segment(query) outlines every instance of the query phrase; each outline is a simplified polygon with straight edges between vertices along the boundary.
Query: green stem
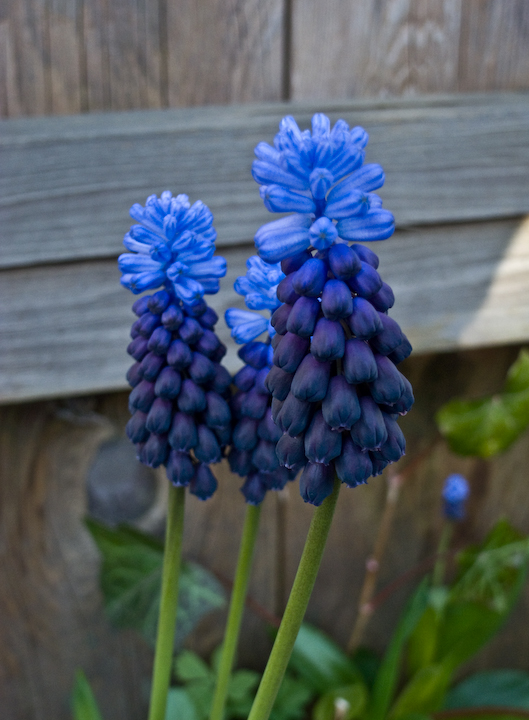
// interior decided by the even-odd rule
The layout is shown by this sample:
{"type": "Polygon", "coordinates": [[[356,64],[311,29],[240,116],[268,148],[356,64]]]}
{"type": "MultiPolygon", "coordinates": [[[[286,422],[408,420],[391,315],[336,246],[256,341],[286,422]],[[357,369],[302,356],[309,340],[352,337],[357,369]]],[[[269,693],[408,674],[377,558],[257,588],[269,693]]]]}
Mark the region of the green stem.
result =
{"type": "Polygon", "coordinates": [[[261,507],[248,504],[246,512],[235,578],[230,603],[229,613],[226,627],[221,658],[217,677],[215,693],[213,699],[210,720],[222,720],[238,640],[251,568],[254,549],[258,530],[261,507]]]}
{"type": "Polygon", "coordinates": [[[339,493],[340,480],[335,478],[333,492],[314,513],[298,569],[282,621],[252,708],[248,720],[268,720],[278,692],[305,614],[319,568],[339,493]]]}
{"type": "Polygon", "coordinates": [[[150,703],[149,720],[165,720],[167,697],[171,673],[178,600],[178,581],[181,563],[182,538],[183,534],[185,499],[185,487],[176,487],[170,484],[163,565],[160,610],[159,616],[150,703]]]}
{"type": "Polygon", "coordinates": [[[454,526],[453,522],[450,521],[446,521],[442,531],[437,551],[437,559],[434,568],[432,578],[432,587],[438,587],[442,585],[444,581],[446,562],[446,557],[452,538],[454,526]]]}

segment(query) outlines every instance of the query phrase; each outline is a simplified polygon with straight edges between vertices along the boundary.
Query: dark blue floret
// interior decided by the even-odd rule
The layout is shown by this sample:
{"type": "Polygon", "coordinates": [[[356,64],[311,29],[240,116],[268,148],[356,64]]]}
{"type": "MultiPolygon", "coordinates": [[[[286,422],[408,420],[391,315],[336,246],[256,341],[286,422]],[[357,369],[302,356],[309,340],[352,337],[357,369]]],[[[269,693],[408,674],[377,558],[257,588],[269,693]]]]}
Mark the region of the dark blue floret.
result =
{"type": "Polygon", "coordinates": [[[128,421],[126,427],[126,434],[133,444],[144,443],[147,439],[149,435],[149,432],[146,427],[147,414],[137,410],[128,421]]]}
{"type": "Polygon", "coordinates": [[[146,311],[141,317],[137,323],[135,323],[135,327],[140,335],[148,339],[152,334],[155,329],[161,325],[161,320],[159,316],[146,311]]]}
{"type": "Polygon", "coordinates": [[[241,489],[241,491],[245,497],[247,503],[254,505],[258,505],[263,501],[268,489],[263,479],[262,473],[256,473],[249,475],[246,480],[241,489]]]}
{"type": "Polygon", "coordinates": [[[178,370],[184,370],[189,366],[193,357],[192,349],[191,351],[190,346],[180,339],[176,339],[170,344],[167,354],[167,360],[168,364],[174,367],[178,370]]]}
{"type": "Polygon", "coordinates": [[[326,263],[322,260],[314,257],[308,260],[293,274],[292,285],[295,292],[301,296],[314,297],[318,297],[321,293],[324,287],[327,276],[328,269],[326,263]]]}
{"type": "Polygon", "coordinates": [[[308,400],[312,402],[322,401],[326,394],[329,381],[331,366],[330,362],[319,362],[313,355],[309,354],[304,357],[301,363],[295,372],[291,387],[291,391],[295,397],[301,400],[308,400]]]}
{"type": "Polygon", "coordinates": [[[309,338],[314,332],[315,326],[321,310],[321,304],[318,298],[306,297],[300,297],[295,303],[289,313],[286,325],[286,330],[299,336],[309,338]]]}
{"type": "Polygon", "coordinates": [[[294,375],[286,372],[277,366],[273,366],[269,371],[266,380],[266,386],[274,398],[281,400],[285,400],[290,390],[294,375]]]}
{"type": "Polygon", "coordinates": [[[293,373],[298,367],[305,355],[309,347],[309,340],[301,337],[293,333],[288,332],[283,336],[274,353],[274,364],[286,372],[293,373]]]}
{"type": "Polygon", "coordinates": [[[149,432],[161,435],[167,433],[171,425],[172,415],[172,401],[157,397],[153,402],[147,417],[146,427],[149,432]]]}
{"type": "Polygon", "coordinates": [[[338,432],[333,432],[327,423],[326,423],[321,410],[317,410],[314,415],[310,425],[305,434],[305,454],[309,461],[316,463],[321,463],[328,465],[332,460],[340,455],[342,443],[342,435],[338,432]]]}
{"type": "Polygon", "coordinates": [[[258,437],[272,443],[277,443],[282,436],[282,432],[273,421],[270,408],[269,407],[260,421],[257,430],[258,437]]]}
{"type": "Polygon", "coordinates": [[[361,269],[358,273],[347,280],[347,284],[351,290],[361,297],[365,298],[369,298],[379,291],[381,289],[383,281],[377,271],[369,264],[362,261],[361,264],[361,269]]]}
{"type": "Polygon", "coordinates": [[[180,452],[173,450],[169,453],[169,458],[166,469],[169,480],[177,487],[188,486],[194,476],[195,472],[194,466],[190,457],[187,452],[180,452]]]}
{"type": "Polygon", "coordinates": [[[140,410],[145,413],[148,413],[155,398],[154,385],[153,383],[145,380],[143,380],[131,391],[129,398],[129,405],[133,408],[140,410]]]}
{"type": "Polygon", "coordinates": [[[353,308],[352,313],[347,320],[348,325],[352,333],[357,339],[368,340],[382,331],[383,327],[379,314],[370,301],[358,296],[353,299],[353,308]]]}
{"type": "Polygon", "coordinates": [[[308,502],[318,507],[328,495],[330,495],[333,489],[334,477],[334,469],[332,465],[326,465],[308,462],[300,477],[300,493],[305,502],[308,502]]]}
{"type": "Polygon", "coordinates": [[[177,398],[180,392],[182,382],[180,373],[172,367],[166,367],[161,370],[155,384],[155,393],[158,397],[173,400],[177,398]]]}
{"type": "Polygon", "coordinates": [[[206,407],[206,399],[204,390],[192,380],[188,378],[182,382],[181,390],[177,401],[179,410],[186,413],[190,414],[203,411],[206,407]]]}
{"type": "Polygon", "coordinates": [[[354,443],[350,436],[344,435],[341,455],[335,462],[336,472],[341,481],[349,487],[353,488],[359,485],[366,483],[368,478],[373,474],[373,468],[371,459],[369,453],[362,451],[359,446],[354,443]]]}
{"type": "Polygon", "coordinates": [[[133,357],[137,361],[141,361],[148,352],[148,340],[142,336],[138,336],[132,340],[127,347],[127,353],[133,357]]]}
{"type": "Polygon", "coordinates": [[[361,415],[361,411],[356,389],[354,384],[350,384],[343,375],[337,375],[330,379],[328,388],[322,404],[322,411],[324,419],[331,429],[339,431],[344,430],[350,430],[353,424],[357,422],[361,415]]]}
{"type": "Polygon", "coordinates": [[[384,356],[375,354],[375,359],[378,372],[376,379],[369,385],[369,390],[373,399],[380,405],[394,405],[400,398],[403,394],[405,389],[403,377],[394,364],[390,359],[384,356]]]}
{"type": "Polygon", "coordinates": [[[170,305],[163,313],[161,318],[163,326],[169,330],[173,332],[177,330],[182,324],[184,320],[184,316],[182,311],[179,307],[174,305],[170,305]]]}
{"type": "Polygon", "coordinates": [[[157,355],[150,351],[143,359],[140,365],[142,377],[146,380],[153,382],[156,380],[160,371],[165,364],[166,360],[165,356],[161,355],[157,355]]]}
{"type": "Polygon", "coordinates": [[[252,451],[247,451],[239,450],[232,448],[228,457],[230,468],[232,472],[237,474],[242,477],[248,476],[252,468],[252,451]]]}
{"type": "Polygon", "coordinates": [[[293,437],[287,434],[283,434],[277,443],[276,448],[276,454],[281,465],[289,469],[295,468],[301,464],[306,463],[306,459],[304,441],[304,434],[293,437]]]}
{"type": "Polygon", "coordinates": [[[351,437],[355,443],[362,450],[378,450],[387,439],[387,432],[382,412],[379,407],[370,396],[364,396],[360,398],[361,414],[360,418],[351,428],[351,437]]]}
{"type": "Polygon", "coordinates": [[[235,426],[233,430],[232,438],[234,447],[240,450],[252,450],[257,443],[258,438],[257,435],[257,420],[243,416],[235,426]]]}
{"type": "Polygon", "coordinates": [[[193,352],[192,360],[188,368],[189,375],[196,383],[205,384],[213,378],[215,374],[215,368],[213,362],[206,356],[199,352],[193,352]]]}
{"type": "Polygon", "coordinates": [[[207,463],[215,463],[221,460],[221,449],[214,433],[210,428],[205,425],[198,425],[198,442],[194,449],[194,455],[200,462],[207,463]]]}
{"type": "Polygon", "coordinates": [[[327,318],[323,317],[317,321],[310,347],[310,351],[315,358],[321,362],[333,361],[343,357],[345,349],[345,337],[344,330],[340,322],[328,320],[327,318]]]}
{"type": "Polygon", "coordinates": [[[179,329],[180,338],[187,344],[195,344],[202,336],[204,330],[198,321],[191,317],[186,317],[183,323],[179,329]]]}
{"type": "Polygon", "coordinates": [[[270,321],[276,332],[282,335],[287,331],[287,324],[288,318],[292,309],[292,306],[285,304],[278,307],[274,312],[271,317],[270,321]]]}
{"type": "Polygon", "coordinates": [[[361,269],[361,261],[354,251],[348,246],[344,244],[336,244],[329,249],[328,258],[330,269],[336,278],[342,280],[346,280],[357,274],[361,269]]]}
{"type": "Polygon", "coordinates": [[[166,435],[158,435],[152,432],[143,446],[140,452],[142,462],[152,468],[156,468],[165,463],[169,453],[169,447],[166,435]]]}
{"type": "Polygon", "coordinates": [[[136,362],[135,364],[131,366],[127,372],[126,377],[127,381],[133,389],[143,378],[141,367],[141,363],[136,362]]]}
{"type": "Polygon", "coordinates": [[[293,284],[294,273],[290,275],[287,275],[279,284],[277,288],[277,298],[281,303],[285,303],[289,305],[293,305],[300,296],[294,289],[293,284]]]}
{"type": "Polygon", "coordinates": [[[213,495],[217,488],[218,484],[216,479],[207,464],[199,463],[195,471],[195,473],[190,483],[190,492],[201,500],[205,501],[213,495]]]}
{"type": "Polygon", "coordinates": [[[162,326],[155,329],[150,337],[148,344],[148,349],[158,355],[166,355],[172,340],[172,333],[164,327],[162,326]]]}
{"type": "Polygon", "coordinates": [[[331,279],[326,282],[323,290],[321,300],[321,308],[324,315],[327,319],[336,320],[349,317],[353,310],[353,301],[350,290],[346,284],[340,280],[335,279],[331,279]]]}
{"type": "Polygon", "coordinates": [[[265,395],[254,387],[245,395],[241,405],[241,412],[247,417],[258,420],[264,416],[266,410],[269,406],[269,398],[268,394],[265,395]]]}
{"type": "Polygon", "coordinates": [[[376,310],[384,313],[394,305],[395,297],[391,287],[387,283],[383,282],[380,290],[369,298],[369,302],[373,305],[376,310]]]}
{"type": "Polygon", "coordinates": [[[181,412],[176,412],[173,417],[172,424],[168,436],[169,443],[174,450],[182,452],[187,452],[196,446],[198,442],[198,435],[196,425],[192,416],[181,412]]]}
{"type": "Polygon", "coordinates": [[[298,435],[304,431],[308,425],[312,417],[313,407],[310,402],[297,399],[292,393],[289,393],[282,406],[275,421],[281,430],[293,436],[298,435]]]}
{"type": "Polygon", "coordinates": [[[147,306],[153,314],[161,315],[168,307],[171,301],[171,297],[169,293],[165,290],[160,290],[149,297],[147,302],[147,306]]]}
{"type": "Polygon", "coordinates": [[[252,454],[252,463],[262,472],[267,473],[271,473],[275,471],[279,468],[279,461],[276,455],[275,448],[275,444],[261,439],[258,443],[252,454]]]}

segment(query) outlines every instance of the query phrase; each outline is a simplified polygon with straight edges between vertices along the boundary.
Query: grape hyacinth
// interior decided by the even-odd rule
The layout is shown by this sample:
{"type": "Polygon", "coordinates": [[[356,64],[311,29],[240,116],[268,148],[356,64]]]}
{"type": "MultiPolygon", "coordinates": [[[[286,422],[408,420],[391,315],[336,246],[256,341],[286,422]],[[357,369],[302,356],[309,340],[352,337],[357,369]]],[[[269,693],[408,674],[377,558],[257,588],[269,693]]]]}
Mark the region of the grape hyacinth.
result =
{"type": "Polygon", "coordinates": [[[127,436],[136,445],[139,461],[151,467],[165,466],[169,480],[177,487],[189,486],[191,493],[204,500],[212,495],[218,485],[208,465],[220,461],[224,447],[230,442],[231,416],[228,402],[231,377],[220,362],[226,351],[213,329],[219,316],[204,302],[203,295],[217,293],[220,279],[226,272],[226,260],[221,257],[214,257],[216,232],[212,226],[213,217],[206,205],[197,200],[191,207],[187,195],[173,196],[166,190],[160,197],[150,196],[144,207],[138,204],[132,206],[130,213],[137,222],[124,237],[124,246],[131,252],[120,255],[118,262],[122,274],[121,283],[135,294],[148,290],[157,290],[152,294],[143,296],[134,303],[133,310],[137,317],[131,329],[132,340],[126,351],[136,360],[126,375],[132,389],[128,403],[132,416],[126,427],[127,436]]]}
{"type": "Polygon", "coordinates": [[[443,487],[442,496],[444,503],[443,511],[446,519],[453,521],[459,521],[464,519],[466,515],[466,511],[465,504],[470,492],[468,481],[461,474],[451,474],[446,479],[443,487]]]}
{"type": "Polygon", "coordinates": [[[260,257],[268,263],[280,263],[285,276],[276,288],[280,304],[270,320],[277,334],[273,339],[273,364],[265,383],[273,396],[272,415],[283,434],[276,447],[280,464],[287,468],[305,466],[300,479],[300,492],[305,501],[318,506],[332,491],[335,473],[350,488],[363,483],[403,456],[406,444],[396,418],[407,413],[413,402],[412,387],[396,366],[410,354],[412,347],[398,325],[387,313],[394,303],[394,293],[378,274],[379,257],[362,242],[388,239],[394,231],[394,216],[382,207],[381,198],[373,192],[385,182],[381,165],[363,164],[368,135],[360,126],[352,129],[341,119],[331,128],[329,119],[321,113],[312,118],[312,129],[301,132],[292,116],[283,118],[273,146],[259,142],[252,171],[266,206],[272,212],[293,213],[260,227],[254,239],[260,257]]]}
{"type": "Polygon", "coordinates": [[[278,264],[268,264],[255,255],[247,260],[247,274],[237,279],[234,285],[236,292],[243,296],[249,310],[231,308],[226,311],[225,318],[233,337],[237,343],[244,343],[238,353],[245,364],[234,376],[233,381],[237,389],[231,403],[234,422],[232,437],[232,446],[228,459],[232,472],[247,478],[241,489],[248,503],[256,505],[261,503],[267,491],[282,489],[288,481],[294,480],[298,467],[288,469],[280,466],[275,450],[276,443],[283,435],[272,419],[271,407],[272,397],[264,382],[272,365],[272,348],[270,342],[275,332],[267,318],[255,311],[266,310],[273,313],[280,305],[277,295],[277,286],[285,276],[278,264]],[[266,332],[266,341],[255,340],[266,332]]]}

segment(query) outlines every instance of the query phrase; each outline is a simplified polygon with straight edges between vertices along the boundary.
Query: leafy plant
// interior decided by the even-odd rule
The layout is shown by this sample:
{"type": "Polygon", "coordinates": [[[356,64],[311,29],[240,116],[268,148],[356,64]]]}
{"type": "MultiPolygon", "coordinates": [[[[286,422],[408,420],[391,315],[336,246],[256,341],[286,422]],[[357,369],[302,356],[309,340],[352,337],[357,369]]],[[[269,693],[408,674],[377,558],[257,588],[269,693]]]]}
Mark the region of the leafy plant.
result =
{"type": "Polygon", "coordinates": [[[461,455],[487,458],[507,449],[529,425],[529,352],[523,349],[510,369],[502,393],[472,401],[454,400],[446,404],[438,411],[436,418],[440,432],[445,437],[453,451],[461,455]]]}
{"type": "Polygon", "coordinates": [[[87,678],[82,670],[77,670],[75,678],[75,683],[72,692],[71,703],[74,720],[103,720],[87,678]]]}
{"type": "MultiPolygon", "coordinates": [[[[104,598],[106,614],[116,627],[136,629],[152,646],[155,642],[160,596],[163,555],[163,544],[154,538],[127,526],[112,529],[93,520],[87,520],[86,523],[102,555],[100,583],[104,598]]],[[[197,563],[183,563],[179,583],[179,603],[175,647],[180,647],[185,639],[206,614],[225,605],[225,593],[219,581],[208,571],[197,563]]]]}

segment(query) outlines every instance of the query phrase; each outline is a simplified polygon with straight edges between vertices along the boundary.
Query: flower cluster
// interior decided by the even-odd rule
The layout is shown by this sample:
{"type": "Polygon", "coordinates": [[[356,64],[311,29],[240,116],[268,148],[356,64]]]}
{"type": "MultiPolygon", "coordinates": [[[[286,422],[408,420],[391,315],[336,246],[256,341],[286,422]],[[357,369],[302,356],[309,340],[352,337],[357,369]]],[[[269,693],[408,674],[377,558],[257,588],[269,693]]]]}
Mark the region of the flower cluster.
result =
{"type": "Polygon", "coordinates": [[[273,366],[265,382],[273,397],[272,416],[283,433],[276,450],[281,465],[290,469],[305,466],[299,483],[303,499],[318,506],[332,490],[335,471],[350,488],[365,482],[372,475],[379,475],[388,463],[397,461],[405,451],[405,440],[395,419],[409,410],[414,400],[411,385],[395,366],[411,353],[411,346],[396,322],[386,314],[394,302],[394,294],[377,272],[379,261],[375,253],[359,242],[387,239],[394,231],[394,216],[383,208],[380,198],[372,192],[385,182],[381,166],[363,163],[367,135],[362,128],[350,129],[342,119],[331,128],[328,118],[321,114],[313,116],[312,131],[301,132],[292,117],[283,118],[273,147],[261,142],[257,147],[252,176],[261,184],[261,194],[269,211],[295,213],[261,227],[254,238],[261,258],[268,262],[280,262],[285,277],[278,285],[277,296],[281,304],[270,319],[277,334],[273,340],[273,366]]]}
{"type": "Polygon", "coordinates": [[[213,257],[215,235],[210,210],[200,202],[190,207],[187,197],[181,194],[175,198],[165,191],[159,199],[151,195],[145,207],[134,205],[130,214],[142,225],[134,225],[124,238],[124,245],[133,252],[119,256],[119,267],[123,274],[121,282],[135,293],[165,286],[151,295],[143,296],[134,303],[133,310],[137,317],[131,329],[132,340],[126,351],[136,360],[126,375],[132,389],[128,403],[132,416],[126,428],[129,439],[136,444],[139,461],[153,468],[165,464],[169,481],[178,486],[189,486],[192,493],[203,499],[210,497],[216,489],[216,481],[208,466],[220,460],[223,447],[229,443],[231,430],[231,415],[228,401],[231,377],[220,361],[227,350],[213,331],[218,316],[203,300],[203,294],[218,292],[218,278],[226,274],[225,258],[213,257]]]}
{"type": "Polygon", "coordinates": [[[274,447],[282,434],[272,420],[271,409],[272,397],[264,382],[272,363],[271,336],[276,334],[266,318],[255,310],[275,311],[280,303],[277,297],[277,285],[285,277],[278,264],[267,264],[254,255],[247,262],[247,273],[235,281],[235,290],[245,298],[245,303],[251,310],[231,308],[226,311],[225,318],[233,337],[237,343],[244,343],[238,354],[245,364],[232,380],[237,389],[231,403],[234,422],[232,437],[232,448],[228,458],[232,471],[247,479],[241,489],[248,503],[257,504],[262,502],[267,490],[282,489],[288,481],[294,479],[298,468],[287,469],[280,466],[274,447]],[[267,337],[265,342],[255,340],[266,331],[267,337]]]}
{"type": "Polygon", "coordinates": [[[446,478],[443,488],[442,495],[444,503],[443,511],[445,516],[448,520],[455,521],[464,520],[466,513],[465,504],[470,492],[469,484],[465,478],[459,474],[452,474],[446,478]]]}

